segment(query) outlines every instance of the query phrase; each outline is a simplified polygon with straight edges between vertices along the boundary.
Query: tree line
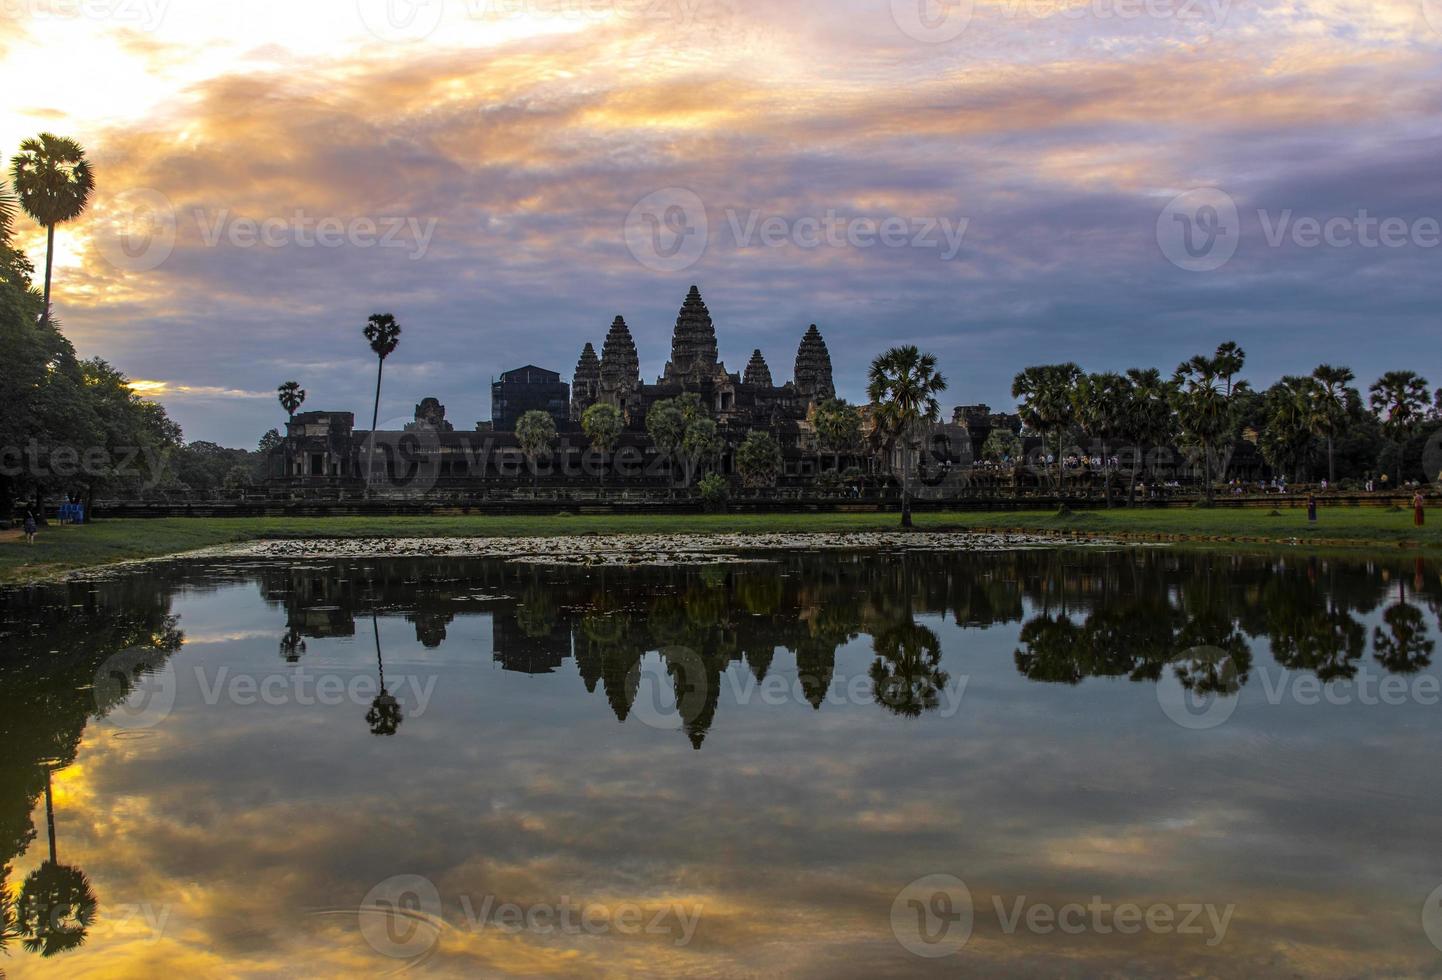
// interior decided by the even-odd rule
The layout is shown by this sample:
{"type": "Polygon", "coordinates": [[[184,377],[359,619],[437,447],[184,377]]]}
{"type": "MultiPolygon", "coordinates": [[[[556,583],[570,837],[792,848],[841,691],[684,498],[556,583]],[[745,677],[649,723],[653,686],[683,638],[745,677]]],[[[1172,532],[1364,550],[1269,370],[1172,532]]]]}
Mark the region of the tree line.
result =
{"type": "MultiPolygon", "coordinates": [[[[1199,354],[1181,363],[1169,377],[1154,368],[1135,368],[1122,372],[1087,373],[1074,363],[1031,366],[1015,375],[1012,390],[1025,431],[1040,437],[1045,448],[1042,459],[1051,479],[1060,485],[1063,459],[1069,454],[1100,458],[1108,498],[1117,474],[1111,460],[1123,449],[1131,462],[1128,499],[1134,494],[1146,449],[1171,446],[1196,452],[1204,495],[1210,501],[1217,484],[1225,482],[1227,451],[1244,440],[1253,443],[1275,476],[1300,481],[1377,479],[1397,485],[1409,480],[1430,480],[1437,474],[1425,472],[1424,445],[1442,426],[1442,389],[1432,392],[1426,379],[1411,370],[1388,371],[1369,386],[1365,398],[1350,367],[1321,364],[1308,375],[1287,375],[1261,392],[1240,377],[1247,355],[1236,342],[1226,342],[1209,355],[1199,354]]],[[[996,430],[981,449],[984,459],[1015,464],[1021,459],[1021,441],[1010,430],[996,430]]]]}

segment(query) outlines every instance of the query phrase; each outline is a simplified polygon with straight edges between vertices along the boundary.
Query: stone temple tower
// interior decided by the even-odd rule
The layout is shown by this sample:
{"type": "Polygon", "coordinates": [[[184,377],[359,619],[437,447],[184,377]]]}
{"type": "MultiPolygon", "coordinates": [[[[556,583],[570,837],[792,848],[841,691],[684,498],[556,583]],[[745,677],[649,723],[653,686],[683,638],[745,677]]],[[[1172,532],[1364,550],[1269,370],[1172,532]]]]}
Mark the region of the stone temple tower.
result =
{"type": "Polygon", "coordinates": [[[601,364],[592,344],[587,342],[581,354],[573,377],[572,390],[572,398],[570,414],[573,420],[579,421],[585,410],[595,403],[599,394],[601,364]]]}
{"type": "Polygon", "coordinates": [[[794,375],[796,390],[808,401],[818,402],[835,397],[831,360],[825,342],[816,325],[812,323],[801,341],[796,358],[794,375]]]}
{"type": "Polygon", "coordinates": [[[640,385],[639,359],[635,343],[623,318],[618,315],[613,322],[603,345],[599,371],[600,395],[612,395],[628,393],[640,385]]]}
{"type": "Polygon", "coordinates": [[[714,379],[718,365],[718,349],[714,327],[708,310],[702,299],[697,286],[692,285],[678,315],[673,336],[671,358],[666,366],[663,382],[684,386],[714,379]]]}
{"type": "Polygon", "coordinates": [[[743,384],[747,385],[765,387],[773,387],[773,382],[769,368],[760,350],[755,348],[743,376],[743,384]]]}

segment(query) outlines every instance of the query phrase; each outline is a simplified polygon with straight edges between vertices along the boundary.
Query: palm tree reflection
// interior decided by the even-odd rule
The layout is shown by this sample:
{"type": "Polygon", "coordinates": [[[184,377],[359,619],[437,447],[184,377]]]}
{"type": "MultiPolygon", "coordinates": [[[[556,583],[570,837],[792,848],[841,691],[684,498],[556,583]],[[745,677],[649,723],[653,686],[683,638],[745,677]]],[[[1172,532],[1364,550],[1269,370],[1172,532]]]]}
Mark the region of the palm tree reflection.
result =
{"type": "Polygon", "coordinates": [[[372,734],[389,736],[395,734],[403,719],[401,707],[396,698],[388,692],[385,682],[377,615],[373,610],[372,616],[380,689],[365,717],[372,734]]]}
{"type": "Polygon", "coordinates": [[[56,844],[51,769],[48,765],[45,770],[45,793],[50,856],[23,883],[15,908],[16,927],[27,950],[47,957],[82,946],[98,908],[98,902],[83,871],[78,868],[59,864],[56,844]]]}

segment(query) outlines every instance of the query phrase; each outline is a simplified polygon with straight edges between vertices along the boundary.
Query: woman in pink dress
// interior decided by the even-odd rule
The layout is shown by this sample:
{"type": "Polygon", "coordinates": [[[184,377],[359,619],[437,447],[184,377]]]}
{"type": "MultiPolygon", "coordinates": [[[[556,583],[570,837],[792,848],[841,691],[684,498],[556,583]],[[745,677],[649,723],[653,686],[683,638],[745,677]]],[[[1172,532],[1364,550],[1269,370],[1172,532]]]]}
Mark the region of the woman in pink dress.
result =
{"type": "Polygon", "coordinates": [[[1425,525],[1425,519],[1424,498],[1422,493],[1419,489],[1414,495],[1413,499],[1414,519],[1414,526],[1421,527],[1425,525]]]}

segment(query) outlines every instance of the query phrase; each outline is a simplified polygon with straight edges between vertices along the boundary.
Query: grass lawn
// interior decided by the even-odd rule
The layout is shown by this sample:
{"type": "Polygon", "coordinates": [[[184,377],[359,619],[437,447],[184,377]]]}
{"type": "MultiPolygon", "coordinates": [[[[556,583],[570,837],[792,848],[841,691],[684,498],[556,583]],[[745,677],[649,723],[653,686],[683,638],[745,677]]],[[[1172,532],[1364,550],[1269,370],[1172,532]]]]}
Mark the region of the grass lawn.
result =
{"type": "MultiPolygon", "coordinates": [[[[897,514],[845,513],[841,514],[489,516],[291,518],[186,518],[105,520],[84,527],[44,527],[32,548],[18,533],[0,532],[0,583],[21,583],[48,577],[69,570],[127,560],[165,555],[207,546],[265,538],[457,536],[462,537],[635,533],[792,532],[891,530],[898,526],[897,514]]],[[[915,522],[919,530],[997,529],[1083,535],[1100,534],[1135,540],[1189,540],[1201,543],[1295,544],[1318,548],[1435,548],[1442,544],[1442,513],[1433,511],[1426,529],[1413,528],[1411,511],[1395,512],[1373,507],[1322,508],[1317,526],[1308,526],[1303,509],[1285,509],[1275,518],[1265,509],[1146,509],[1079,512],[1062,518],[1051,512],[918,513],[915,522]]]]}

